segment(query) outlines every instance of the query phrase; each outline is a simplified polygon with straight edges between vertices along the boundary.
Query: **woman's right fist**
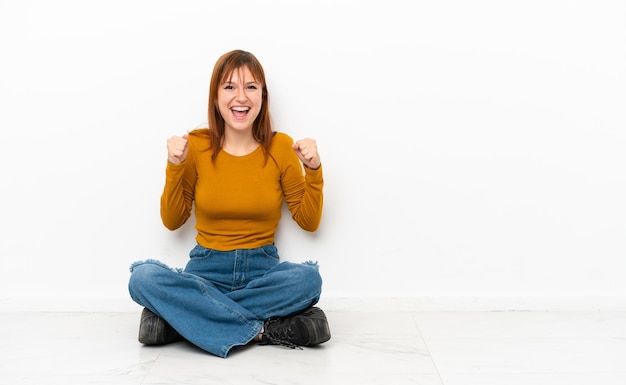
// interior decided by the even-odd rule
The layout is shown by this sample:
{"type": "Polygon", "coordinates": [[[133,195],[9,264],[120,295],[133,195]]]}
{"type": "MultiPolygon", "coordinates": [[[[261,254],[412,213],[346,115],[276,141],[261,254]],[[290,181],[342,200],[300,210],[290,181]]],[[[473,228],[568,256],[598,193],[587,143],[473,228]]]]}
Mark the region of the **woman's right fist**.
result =
{"type": "Polygon", "coordinates": [[[168,139],[167,143],[168,155],[168,161],[171,163],[176,165],[182,163],[186,159],[188,152],[188,135],[186,134],[181,137],[177,136],[174,136],[168,139]]]}

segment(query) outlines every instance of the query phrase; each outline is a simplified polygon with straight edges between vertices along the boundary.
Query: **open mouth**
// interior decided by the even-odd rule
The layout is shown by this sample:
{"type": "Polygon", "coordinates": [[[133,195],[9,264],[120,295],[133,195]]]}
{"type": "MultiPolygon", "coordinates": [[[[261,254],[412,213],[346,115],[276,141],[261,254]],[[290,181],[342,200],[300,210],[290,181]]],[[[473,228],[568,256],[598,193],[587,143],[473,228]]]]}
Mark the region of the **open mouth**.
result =
{"type": "Polygon", "coordinates": [[[236,119],[242,119],[246,117],[250,109],[249,107],[232,107],[231,110],[233,114],[236,119]]]}

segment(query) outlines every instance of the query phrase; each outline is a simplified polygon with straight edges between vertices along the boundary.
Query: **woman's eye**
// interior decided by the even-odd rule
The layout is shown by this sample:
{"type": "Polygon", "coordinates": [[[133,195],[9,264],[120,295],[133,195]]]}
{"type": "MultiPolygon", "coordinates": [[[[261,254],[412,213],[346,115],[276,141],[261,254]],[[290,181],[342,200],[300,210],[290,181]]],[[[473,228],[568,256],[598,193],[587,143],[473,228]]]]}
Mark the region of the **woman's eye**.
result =
{"type": "Polygon", "coordinates": [[[235,88],[231,85],[227,85],[225,86],[224,87],[225,90],[231,90],[235,88]]]}
{"type": "Polygon", "coordinates": [[[250,85],[246,88],[253,90],[255,90],[258,88],[254,85],[250,85]]]}

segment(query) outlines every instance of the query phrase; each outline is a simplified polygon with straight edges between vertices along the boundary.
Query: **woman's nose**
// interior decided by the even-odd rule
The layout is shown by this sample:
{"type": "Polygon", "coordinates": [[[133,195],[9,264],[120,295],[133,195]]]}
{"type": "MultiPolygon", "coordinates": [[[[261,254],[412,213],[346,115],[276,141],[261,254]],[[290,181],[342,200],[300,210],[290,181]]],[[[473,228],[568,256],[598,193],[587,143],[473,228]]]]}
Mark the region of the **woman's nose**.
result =
{"type": "Polygon", "coordinates": [[[238,101],[243,101],[247,99],[247,93],[246,95],[245,89],[240,87],[240,89],[239,87],[236,95],[238,101]]]}

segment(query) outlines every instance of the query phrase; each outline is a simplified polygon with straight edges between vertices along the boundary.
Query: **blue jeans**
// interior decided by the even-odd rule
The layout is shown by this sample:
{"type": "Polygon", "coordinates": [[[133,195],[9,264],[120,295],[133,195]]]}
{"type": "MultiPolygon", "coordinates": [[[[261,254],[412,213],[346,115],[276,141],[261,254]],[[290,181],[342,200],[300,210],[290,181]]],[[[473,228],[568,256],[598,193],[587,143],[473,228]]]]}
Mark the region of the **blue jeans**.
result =
{"type": "Polygon", "coordinates": [[[190,258],[184,270],[171,268],[156,260],[136,261],[130,268],[129,292],[132,299],[164,319],[183,337],[207,352],[225,358],[233,347],[247,344],[259,333],[266,319],[276,316],[286,316],[302,311],[318,302],[321,292],[322,280],[316,263],[310,262],[301,263],[280,262],[276,246],[270,245],[253,249],[242,249],[224,252],[205,248],[198,245],[190,251],[190,258]]]}

